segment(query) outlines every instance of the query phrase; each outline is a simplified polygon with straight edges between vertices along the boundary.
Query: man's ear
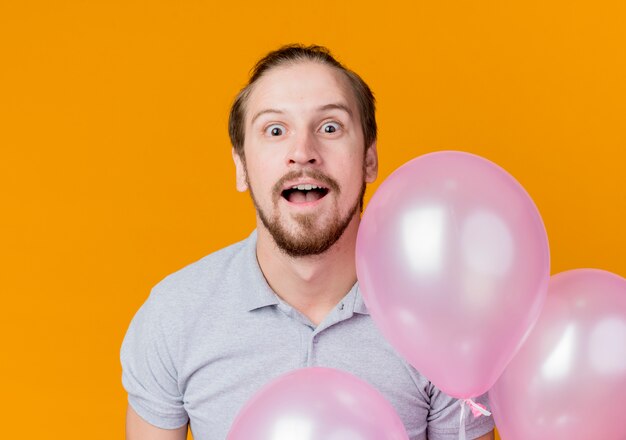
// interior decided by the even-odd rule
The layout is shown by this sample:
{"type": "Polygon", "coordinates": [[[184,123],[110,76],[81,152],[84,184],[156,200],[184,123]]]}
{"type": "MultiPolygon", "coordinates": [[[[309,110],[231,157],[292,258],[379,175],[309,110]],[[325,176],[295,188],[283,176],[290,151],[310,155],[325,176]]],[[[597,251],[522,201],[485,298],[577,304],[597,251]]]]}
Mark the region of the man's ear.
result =
{"type": "Polygon", "coordinates": [[[367,149],[365,152],[365,180],[367,183],[371,183],[375,181],[377,177],[378,173],[378,164],[377,145],[375,140],[367,149]]]}
{"type": "Polygon", "coordinates": [[[232,148],[232,157],[235,164],[236,172],[236,187],[239,192],[243,192],[247,191],[248,187],[247,181],[246,170],[243,159],[240,156],[236,151],[235,148],[232,148]]]}

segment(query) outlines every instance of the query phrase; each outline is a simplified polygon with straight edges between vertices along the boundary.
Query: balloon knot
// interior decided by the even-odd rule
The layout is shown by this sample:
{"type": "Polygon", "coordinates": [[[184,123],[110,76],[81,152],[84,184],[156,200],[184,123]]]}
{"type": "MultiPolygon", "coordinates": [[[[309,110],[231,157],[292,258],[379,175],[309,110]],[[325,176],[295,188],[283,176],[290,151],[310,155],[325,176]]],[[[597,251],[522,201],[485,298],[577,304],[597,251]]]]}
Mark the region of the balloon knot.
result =
{"type": "Polygon", "coordinates": [[[473,400],[468,398],[463,400],[464,403],[467,404],[471,411],[475,419],[476,418],[482,416],[490,416],[491,412],[488,411],[485,406],[479,403],[474,402],[473,400]]]}

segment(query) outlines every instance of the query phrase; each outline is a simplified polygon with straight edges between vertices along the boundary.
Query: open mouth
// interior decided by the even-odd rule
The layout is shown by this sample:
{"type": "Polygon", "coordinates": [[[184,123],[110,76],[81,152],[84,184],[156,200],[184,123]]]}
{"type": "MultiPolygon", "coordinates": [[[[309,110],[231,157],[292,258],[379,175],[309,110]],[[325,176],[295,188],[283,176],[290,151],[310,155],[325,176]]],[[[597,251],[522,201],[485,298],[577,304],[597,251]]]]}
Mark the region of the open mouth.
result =
{"type": "Polygon", "coordinates": [[[301,185],[297,185],[287,189],[283,190],[281,194],[283,198],[292,203],[308,203],[317,201],[323,198],[329,192],[328,188],[309,184],[303,184],[301,185]]]}

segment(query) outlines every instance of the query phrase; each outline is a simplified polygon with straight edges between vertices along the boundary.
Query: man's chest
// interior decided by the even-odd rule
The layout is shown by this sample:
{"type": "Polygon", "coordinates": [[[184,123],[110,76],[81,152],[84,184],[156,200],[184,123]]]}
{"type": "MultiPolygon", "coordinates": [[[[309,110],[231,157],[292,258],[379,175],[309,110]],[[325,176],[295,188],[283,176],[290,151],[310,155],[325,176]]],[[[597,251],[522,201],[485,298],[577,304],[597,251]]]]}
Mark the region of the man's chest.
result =
{"type": "Polygon", "coordinates": [[[225,438],[231,424],[239,410],[261,387],[282,374],[298,368],[317,366],[336,368],[353,374],[366,381],[384,395],[395,407],[406,426],[411,439],[419,439],[425,430],[428,411],[428,398],[425,394],[425,380],[403,362],[381,336],[367,315],[357,315],[319,331],[283,315],[276,308],[258,311],[256,315],[246,315],[239,319],[231,319],[198,325],[181,357],[179,381],[184,397],[184,402],[196,440],[225,438]]]}

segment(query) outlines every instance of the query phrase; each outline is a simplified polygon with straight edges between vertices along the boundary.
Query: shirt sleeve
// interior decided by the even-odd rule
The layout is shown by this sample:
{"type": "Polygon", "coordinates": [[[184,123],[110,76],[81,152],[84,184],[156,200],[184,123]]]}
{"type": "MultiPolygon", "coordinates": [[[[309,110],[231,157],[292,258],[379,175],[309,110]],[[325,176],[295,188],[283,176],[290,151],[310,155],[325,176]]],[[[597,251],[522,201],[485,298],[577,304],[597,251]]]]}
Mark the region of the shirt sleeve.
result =
{"type": "MultiPolygon", "coordinates": [[[[459,400],[448,395],[438,389],[430,383],[429,390],[431,397],[431,404],[428,416],[428,440],[458,440],[461,414],[461,404],[459,400]]],[[[465,414],[465,429],[467,439],[475,439],[493,430],[495,425],[491,416],[486,416],[474,417],[468,407],[465,414]]],[[[471,400],[486,406],[489,411],[488,395],[485,394],[471,400]]]]}
{"type": "Polygon", "coordinates": [[[128,394],[128,402],[138,415],[150,424],[163,429],[175,429],[187,424],[189,419],[183,404],[183,396],[179,386],[175,360],[176,334],[175,327],[170,324],[173,319],[171,313],[167,313],[167,308],[160,304],[154,292],[137,312],[128,329],[122,344],[120,356],[122,367],[122,383],[128,394]]]}

